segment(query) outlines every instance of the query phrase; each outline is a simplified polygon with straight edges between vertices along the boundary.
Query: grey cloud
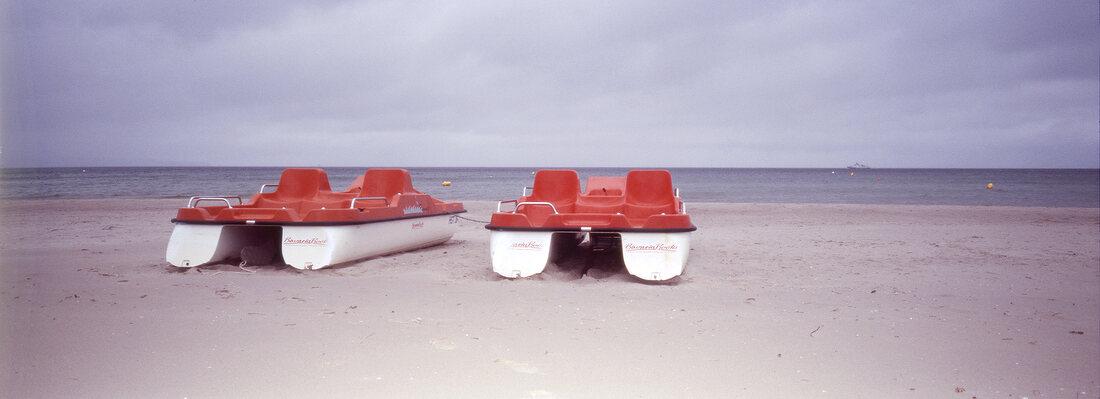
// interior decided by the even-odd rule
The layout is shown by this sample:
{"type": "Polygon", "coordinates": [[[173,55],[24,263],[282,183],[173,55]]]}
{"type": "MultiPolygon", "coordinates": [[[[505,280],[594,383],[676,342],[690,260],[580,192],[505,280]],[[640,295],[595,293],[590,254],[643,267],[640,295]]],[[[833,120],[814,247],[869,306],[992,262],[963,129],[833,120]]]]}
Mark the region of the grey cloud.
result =
{"type": "Polygon", "coordinates": [[[807,2],[793,3],[727,2],[676,4],[656,2],[568,3],[330,2],[307,6],[292,2],[185,2],[166,4],[120,1],[91,3],[45,2],[8,6],[4,37],[3,164],[7,166],[149,164],[284,165],[290,164],[361,165],[837,166],[857,161],[887,167],[1097,167],[1098,37],[1095,3],[1018,3],[807,2]]]}

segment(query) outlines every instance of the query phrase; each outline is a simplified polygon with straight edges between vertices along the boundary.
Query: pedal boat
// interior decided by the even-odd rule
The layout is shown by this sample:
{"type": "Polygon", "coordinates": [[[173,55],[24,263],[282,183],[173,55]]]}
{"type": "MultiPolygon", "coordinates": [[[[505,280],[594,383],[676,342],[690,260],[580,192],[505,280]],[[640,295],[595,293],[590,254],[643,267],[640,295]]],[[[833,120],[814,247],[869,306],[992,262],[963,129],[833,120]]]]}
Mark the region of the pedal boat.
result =
{"type": "Polygon", "coordinates": [[[449,240],[457,230],[457,214],[465,212],[462,204],[442,201],[413,189],[409,172],[402,169],[369,169],[344,191],[336,193],[330,189],[328,177],[324,169],[284,169],[277,185],[265,185],[244,204],[239,196],[192,196],[186,207],[180,208],[172,222],[175,226],[167,247],[167,261],[177,267],[192,267],[234,259],[253,265],[271,264],[279,261],[298,269],[317,269],[364,258],[432,246],[449,240]]]}
{"type": "Polygon", "coordinates": [[[685,205],[672,185],[670,172],[663,170],[632,170],[624,177],[588,177],[585,192],[581,192],[578,174],[572,170],[541,170],[536,173],[533,187],[524,187],[522,195],[518,200],[500,201],[486,228],[491,231],[490,248],[493,271],[507,278],[527,277],[542,272],[550,260],[550,254],[559,252],[565,246],[577,246],[587,235],[593,246],[619,247],[628,273],[644,280],[663,281],[680,275],[685,267],[690,249],[690,233],[696,229],[686,212],[685,205]],[[500,210],[506,203],[513,203],[515,208],[509,212],[500,210]]]}

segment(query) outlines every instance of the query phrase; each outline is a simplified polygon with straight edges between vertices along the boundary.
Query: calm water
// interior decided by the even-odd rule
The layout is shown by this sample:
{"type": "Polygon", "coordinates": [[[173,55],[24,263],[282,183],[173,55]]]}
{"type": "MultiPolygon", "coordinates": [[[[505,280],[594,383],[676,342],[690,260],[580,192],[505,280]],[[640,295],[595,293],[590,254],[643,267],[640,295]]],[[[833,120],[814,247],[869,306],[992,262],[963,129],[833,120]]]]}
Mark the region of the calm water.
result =
{"type": "MultiPolygon", "coordinates": [[[[681,168],[671,170],[674,184],[687,202],[792,203],[1048,206],[1063,207],[1100,207],[1100,170],[1036,169],[879,169],[859,170],[837,169],[749,169],[681,168]],[[991,190],[985,188],[988,182],[996,186],[991,190]]],[[[258,191],[261,185],[277,183],[282,168],[85,168],[0,169],[0,199],[101,198],[183,198],[195,195],[240,195],[245,198],[258,191]]],[[[492,200],[513,199],[519,196],[523,187],[532,185],[532,168],[411,168],[414,186],[421,191],[445,200],[492,200]],[[442,186],[441,181],[452,181],[451,187],[442,186]]],[[[326,168],[333,189],[343,190],[367,168],[326,168]]],[[[609,168],[579,168],[582,183],[587,176],[624,176],[629,169],[609,168]]]]}

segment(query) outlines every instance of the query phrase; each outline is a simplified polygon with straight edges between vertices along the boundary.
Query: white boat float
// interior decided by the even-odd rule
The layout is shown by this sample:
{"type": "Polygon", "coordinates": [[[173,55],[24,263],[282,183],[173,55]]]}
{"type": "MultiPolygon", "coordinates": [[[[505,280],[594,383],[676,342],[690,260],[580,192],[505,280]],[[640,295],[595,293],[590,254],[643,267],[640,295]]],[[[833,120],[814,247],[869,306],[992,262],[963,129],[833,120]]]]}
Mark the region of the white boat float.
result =
{"type": "Polygon", "coordinates": [[[586,191],[581,192],[577,172],[570,170],[540,170],[536,175],[533,187],[526,187],[518,200],[500,202],[487,227],[491,232],[490,251],[493,271],[506,278],[522,278],[541,273],[550,261],[551,255],[562,250],[564,246],[577,246],[587,234],[591,241],[611,242],[621,250],[623,263],[630,274],[648,281],[664,281],[682,274],[690,252],[690,233],[697,229],[691,222],[677,190],[673,189],[669,172],[662,170],[631,170],[626,177],[589,177],[586,183],[586,191]],[[514,203],[514,209],[506,212],[501,209],[507,203],[514,203]]]}

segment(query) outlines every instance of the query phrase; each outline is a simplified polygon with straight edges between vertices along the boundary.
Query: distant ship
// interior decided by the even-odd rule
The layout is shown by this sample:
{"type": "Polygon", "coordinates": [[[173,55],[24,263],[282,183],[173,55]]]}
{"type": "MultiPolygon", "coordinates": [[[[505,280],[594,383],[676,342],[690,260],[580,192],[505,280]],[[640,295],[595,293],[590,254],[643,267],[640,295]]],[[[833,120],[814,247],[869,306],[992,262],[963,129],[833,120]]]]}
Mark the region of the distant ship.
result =
{"type": "Polygon", "coordinates": [[[857,162],[847,167],[849,169],[870,169],[870,167],[866,165],[857,162]]]}

